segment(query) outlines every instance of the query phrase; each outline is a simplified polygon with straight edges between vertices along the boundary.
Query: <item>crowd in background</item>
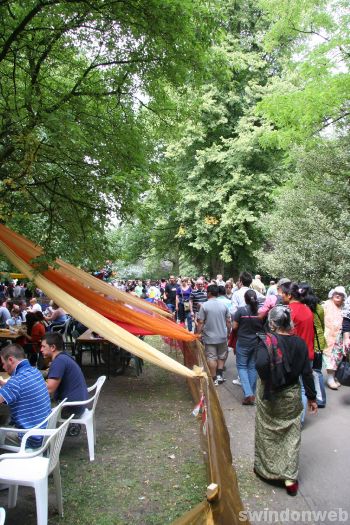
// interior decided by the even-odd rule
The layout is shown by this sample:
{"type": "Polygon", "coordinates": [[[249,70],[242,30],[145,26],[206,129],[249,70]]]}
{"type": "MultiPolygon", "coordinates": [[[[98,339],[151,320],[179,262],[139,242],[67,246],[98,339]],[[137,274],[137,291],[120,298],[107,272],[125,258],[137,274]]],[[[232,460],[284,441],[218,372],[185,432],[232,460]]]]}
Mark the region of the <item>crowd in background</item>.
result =
{"type": "MultiPolygon", "coordinates": [[[[321,302],[317,297],[308,283],[293,283],[287,278],[282,278],[278,281],[272,280],[266,287],[259,275],[252,276],[249,272],[242,272],[237,282],[232,278],[224,280],[222,274],[210,279],[202,275],[197,278],[177,277],[170,275],[169,279],[151,280],[137,280],[115,281],[113,286],[151,302],[163,301],[174,315],[176,320],[191,331],[197,332],[198,316],[202,304],[208,300],[207,291],[211,285],[217,286],[217,299],[227,307],[231,316],[232,328],[238,337],[238,371],[246,383],[246,371],[254,369],[254,344],[249,344],[249,337],[253,342],[257,331],[265,329],[268,312],[278,304],[288,305],[294,325],[294,333],[303,338],[307,345],[310,361],[317,361],[317,369],[325,369],[327,373],[327,383],[330,389],[340,388],[334,373],[342,356],[349,345],[350,323],[350,301],[343,286],[336,286],[329,292],[327,301],[321,302]],[[240,349],[249,349],[247,362],[240,363],[240,349]],[[241,308],[247,309],[249,323],[244,322],[245,317],[236,313],[241,308]],[[246,294],[250,289],[253,293],[246,294]],[[257,320],[252,322],[256,315],[257,320]]],[[[249,393],[245,397],[254,396],[253,391],[248,388],[245,393],[249,393]]],[[[254,379],[252,385],[254,391],[254,379]]]]}

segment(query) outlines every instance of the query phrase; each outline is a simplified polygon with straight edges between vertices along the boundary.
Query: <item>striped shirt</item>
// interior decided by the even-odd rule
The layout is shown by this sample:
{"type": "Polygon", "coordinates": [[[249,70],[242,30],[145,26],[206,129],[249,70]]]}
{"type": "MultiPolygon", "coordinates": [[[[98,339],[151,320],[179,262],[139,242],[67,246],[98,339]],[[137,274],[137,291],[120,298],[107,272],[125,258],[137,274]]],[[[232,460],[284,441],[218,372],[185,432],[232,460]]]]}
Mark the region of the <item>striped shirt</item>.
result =
{"type": "MultiPolygon", "coordinates": [[[[11,413],[11,423],[17,427],[27,429],[32,428],[41,422],[50,414],[51,410],[50,398],[46,384],[39,370],[31,366],[26,358],[19,362],[13,374],[4,386],[0,388],[0,394],[7,405],[9,405],[11,413]]],[[[28,439],[28,446],[35,447],[40,446],[43,438],[34,436],[28,439]]]]}
{"type": "Polygon", "coordinates": [[[190,301],[192,301],[193,305],[193,310],[195,313],[199,311],[201,304],[207,301],[207,293],[205,290],[201,289],[193,289],[190,296],[190,301]]]}

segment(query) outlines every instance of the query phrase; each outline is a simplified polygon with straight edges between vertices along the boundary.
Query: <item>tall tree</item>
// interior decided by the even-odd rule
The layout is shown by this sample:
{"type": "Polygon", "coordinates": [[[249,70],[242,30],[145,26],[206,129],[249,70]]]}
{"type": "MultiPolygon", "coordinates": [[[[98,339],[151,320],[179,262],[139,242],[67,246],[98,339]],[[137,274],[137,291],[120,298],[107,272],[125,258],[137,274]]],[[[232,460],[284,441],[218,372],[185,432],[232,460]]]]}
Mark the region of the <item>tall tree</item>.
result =
{"type": "Polygon", "coordinates": [[[331,287],[339,283],[347,283],[349,276],[347,261],[349,253],[348,224],[350,213],[349,189],[350,177],[349,154],[349,124],[350,120],[349,103],[350,82],[349,65],[349,26],[350,16],[347,2],[335,0],[303,2],[299,0],[280,2],[273,0],[259,0],[271,22],[270,30],[265,36],[264,45],[267,50],[286,49],[282,75],[271,79],[267,85],[261,101],[257,106],[257,114],[264,120],[266,131],[260,140],[261,146],[275,147],[285,152],[286,163],[293,174],[281,192],[277,194],[273,209],[265,218],[267,246],[258,254],[262,268],[276,275],[287,275],[297,280],[309,280],[324,296],[331,287]]]}
{"type": "MultiPolygon", "coordinates": [[[[201,268],[205,266],[212,273],[220,271],[226,266],[229,273],[236,272],[243,265],[252,265],[254,246],[262,240],[260,217],[269,205],[273,188],[284,179],[278,152],[261,147],[260,140],[264,130],[261,119],[255,116],[255,106],[269,77],[278,71],[278,53],[267,55],[261,46],[261,34],[267,29],[261,12],[251,0],[241,0],[222,4],[222,27],[212,50],[210,66],[213,72],[212,78],[199,89],[188,88],[178,103],[190,106],[191,111],[180,127],[179,135],[167,145],[162,162],[163,180],[170,182],[164,186],[163,207],[154,224],[167,222],[172,242],[177,242],[180,252],[185,254],[201,268]]],[[[158,233],[156,228],[153,233],[156,238],[158,233]]]]}
{"type": "Polygon", "coordinates": [[[297,176],[287,185],[278,192],[274,208],[264,219],[264,226],[267,242],[257,255],[261,269],[274,276],[286,276],[297,281],[308,281],[317,291],[325,299],[329,290],[337,284],[347,285],[350,279],[350,270],[348,262],[350,253],[350,234],[349,230],[350,210],[349,186],[350,182],[350,164],[348,154],[349,142],[348,138],[341,141],[334,140],[323,142],[311,151],[306,152],[300,147],[297,169],[297,176]]]}

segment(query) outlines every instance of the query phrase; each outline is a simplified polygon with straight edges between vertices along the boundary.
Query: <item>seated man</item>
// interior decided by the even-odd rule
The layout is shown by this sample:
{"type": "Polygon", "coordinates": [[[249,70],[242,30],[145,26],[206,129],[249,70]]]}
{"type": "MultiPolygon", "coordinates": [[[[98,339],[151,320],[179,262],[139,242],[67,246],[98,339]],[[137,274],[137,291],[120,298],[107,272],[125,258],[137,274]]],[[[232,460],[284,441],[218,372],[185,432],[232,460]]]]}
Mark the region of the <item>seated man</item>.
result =
{"type": "Polygon", "coordinates": [[[28,311],[34,312],[38,311],[42,311],[41,305],[40,305],[35,297],[34,296],[31,300],[30,298],[29,304],[28,311]]]}
{"type": "Polygon", "coordinates": [[[66,312],[60,307],[55,303],[52,301],[50,301],[50,305],[51,311],[48,315],[44,315],[44,318],[47,323],[49,323],[49,331],[51,331],[50,328],[55,325],[61,325],[66,322],[67,318],[66,312]]]}
{"type": "MultiPolygon", "coordinates": [[[[2,349],[0,353],[2,365],[4,369],[11,377],[7,382],[0,380],[0,403],[5,403],[9,406],[11,414],[11,424],[18,428],[29,429],[37,425],[47,418],[51,411],[50,398],[47,391],[46,385],[41,373],[35,368],[31,366],[25,356],[23,348],[16,344],[10,344],[2,349]]],[[[34,448],[40,446],[42,441],[42,437],[31,436],[28,441],[28,446],[34,448]]],[[[10,442],[14,443],[14,433],[9,433],[6,439],[10,442]]],[[[15,441],[19,445],[21,437],[21,433],[15,441]]]]}
{"type": "Polygon", "coordinates": [[[7,328],[7,326],[6,321],[10,319],[11,317],[10,311],[8,310],[7,306],[0,306],[0,329],[7,328]]]}
{"type": "MultiPolygon", "coordinates": [[[[79,366],[73,358],[64,351],[64,342],[61,334],[53,332],[54,333],[46,333],[41,344],[41,350],[43,357],[51,359],[51,362],[48,374],[47,383],[47,388],[50,395],[53,395],[55,400],[60,401],[67,398],[67,401],[84,401],[88,399],[88,393],[85,379],[79,366]]],[[[77,419],[85,410],[85,406],[65,407],[62,412],[62,417],[67,418],[73,413],[77,419]]]]}

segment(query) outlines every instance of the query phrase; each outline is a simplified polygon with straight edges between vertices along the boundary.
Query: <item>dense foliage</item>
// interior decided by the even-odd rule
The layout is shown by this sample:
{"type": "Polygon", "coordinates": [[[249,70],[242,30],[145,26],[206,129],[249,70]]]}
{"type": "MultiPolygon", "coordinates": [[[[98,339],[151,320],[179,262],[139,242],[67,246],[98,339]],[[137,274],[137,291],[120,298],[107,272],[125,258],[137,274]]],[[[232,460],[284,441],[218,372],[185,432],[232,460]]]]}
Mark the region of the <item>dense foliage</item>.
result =
{"type": "Polygon", "coordinates": [[[46,246],[48,255],[59,254],[86,266],[94,260],[112,257],[123,272],[128,265],[139,264],[139,273],[165,274],[172,263],[174,272],[224,272],[226,276],[235,275],[243,268],[308,280],[323,293],[332,283],[348,282],[349,155],[349,4],[343,0],[215,0],[118,1],[106,0],[31,0],[26,3],[10,0],[0,4],[0,15],[3,31],[0,36],[0,219],[46,246]]]}
{"type": "Polygon", "coordinates": [[[68,254],[78,260],[87,253],[90,257],[102,255],[95,247],[111,217],[124,217],[131,214],[139,197],[148,187],[154,159],[154,134],[149,132],[145,108],[156,114],[172,114],[174,108],[166,92],[165,85],[193,81],[194,72],[202,69],[206,46],[212,27],[210,12],[205,2],[188,0],[157,0],[118,2],[111,0],[29,0],[25,2],[6,0],[0,4],[0,21],[2,29],[0,39],[0,211],[2,220],[44,243],[49,251],[68,254]]]}

